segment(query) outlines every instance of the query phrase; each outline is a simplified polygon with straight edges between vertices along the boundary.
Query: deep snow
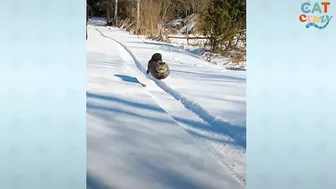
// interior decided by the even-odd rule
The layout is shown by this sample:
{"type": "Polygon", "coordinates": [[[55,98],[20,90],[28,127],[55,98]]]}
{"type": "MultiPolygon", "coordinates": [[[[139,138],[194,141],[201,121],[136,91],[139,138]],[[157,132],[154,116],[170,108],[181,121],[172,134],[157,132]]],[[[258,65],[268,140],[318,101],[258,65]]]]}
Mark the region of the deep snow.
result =
{"type": "Polygon", "coordinates": [[[89,38],[87,42],[87,67],[88,71],[87,102],[88,134],[87,138],[88,154],[88,188],[216,188],[243,188],[245,177],[246,119],[245,100],[245,89],[246,81],[245,72],[229,71],[221,67],[210,64],[192,54],[175,47],[142,39],[116,28],[111,28],[88,25],[89,38]],[[160,52],[171,69],[171,74],[165,81],[157,81],[144,73],[149,57],[156,52],[160,52]],[[147,84],[146,89],[140,85],[139,81],[147,84]]]}

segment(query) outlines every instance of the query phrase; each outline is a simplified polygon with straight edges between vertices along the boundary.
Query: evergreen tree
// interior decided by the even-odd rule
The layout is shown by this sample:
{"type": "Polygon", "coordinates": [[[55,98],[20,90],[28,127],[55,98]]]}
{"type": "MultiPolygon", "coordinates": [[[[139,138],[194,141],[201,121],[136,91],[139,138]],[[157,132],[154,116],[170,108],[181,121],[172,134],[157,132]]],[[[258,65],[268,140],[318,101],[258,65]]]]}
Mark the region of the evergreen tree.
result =
{"type": "Polygon", "coordinates": [[[245,13],[246,9],[245,4],[245,0],[213,0],[211,4],[205,12],[203,16],[204,21],[203,30],[204,35],[208,37],[209,41],[209,44],[211,48],[211,54],[221,51],[224,55],[231,48],[233,39],[240,31],[246,27],[246,23],[245,19],[246,19],[245,13]],[[225,46],[222,48],[217,48],[223,45],[225,46]]]}

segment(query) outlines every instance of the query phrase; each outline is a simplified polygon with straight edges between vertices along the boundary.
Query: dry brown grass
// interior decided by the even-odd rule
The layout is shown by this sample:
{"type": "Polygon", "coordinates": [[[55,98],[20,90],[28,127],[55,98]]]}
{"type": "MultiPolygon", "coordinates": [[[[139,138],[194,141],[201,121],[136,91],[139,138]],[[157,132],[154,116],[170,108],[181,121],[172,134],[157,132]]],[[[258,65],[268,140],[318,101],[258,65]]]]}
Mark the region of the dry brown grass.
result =
{"type": "Polygon", "coordinates": [[[231,57],[233,65],[234,64],[238,64],[243,61],[246,61],[246,50],[242,51],[233,51],[229,52],[229,56],[231,57]]]}
{"type": "MultiPolygon", "coordinates": [[[[159,0],[141,0],[140,3],[140,34],[145,35],[152,37],[158,34],[158,25],[160,21],[161,5],[161,1],[159,0]]],[[[130,12],[133,19],[134,25],[135,26],[137,14],[136,7],[132,7],[130,12]]]]}

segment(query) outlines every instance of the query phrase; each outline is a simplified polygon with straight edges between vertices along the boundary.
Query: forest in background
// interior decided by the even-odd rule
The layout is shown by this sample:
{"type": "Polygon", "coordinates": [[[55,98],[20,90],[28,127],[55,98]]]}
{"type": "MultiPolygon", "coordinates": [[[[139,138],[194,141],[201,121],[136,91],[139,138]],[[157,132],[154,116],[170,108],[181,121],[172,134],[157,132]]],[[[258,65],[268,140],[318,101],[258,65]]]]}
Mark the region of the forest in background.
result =
{"type": "Polygon", "coordinates": [[[203,46],[207,48],[209,52],[209,62],[213,54],[218,54],[232,58],[232,62],[246,61],[246,0],[86,0],[91,11],[90,15],[96,17],[104,17],[107,21],[107,26],[113,26],[125,29],[133,34],[142,35],[154,40],[168,42],[174,37],[181,37],[187,39],[205,39],[206,41],[203,46]]]}

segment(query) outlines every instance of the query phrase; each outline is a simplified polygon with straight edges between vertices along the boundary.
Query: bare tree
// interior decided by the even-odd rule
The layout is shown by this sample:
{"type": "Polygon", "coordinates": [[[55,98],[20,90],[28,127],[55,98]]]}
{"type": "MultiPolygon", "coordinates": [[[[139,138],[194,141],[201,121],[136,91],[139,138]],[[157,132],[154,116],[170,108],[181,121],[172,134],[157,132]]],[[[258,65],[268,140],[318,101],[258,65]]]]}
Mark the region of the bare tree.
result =
{"type": "Polygon", "coordinates": [[[160,15],[158,25],[158,33],[157,40],[162,41],[164,41],[169,42],[169,41],[168,37],[164,34],[163,27],[164,21],[166,20],[169,10],[172,5],[172,0],[162,0],[160,3],[159,8],[160,6],[160,15]]]}
{"type": "Polygon", "coordinates": [[[140,29],[140,0],[137,0],[137,14],[136,29],[136,33],[138,36],[140,29]]]}
{"type": "Polygon", "coordinates": [[[114,10],[115,8],[114,12],[114,16],[115,26],[118,26],[118,0],[115,0],[115,5],[114,10]]]}

